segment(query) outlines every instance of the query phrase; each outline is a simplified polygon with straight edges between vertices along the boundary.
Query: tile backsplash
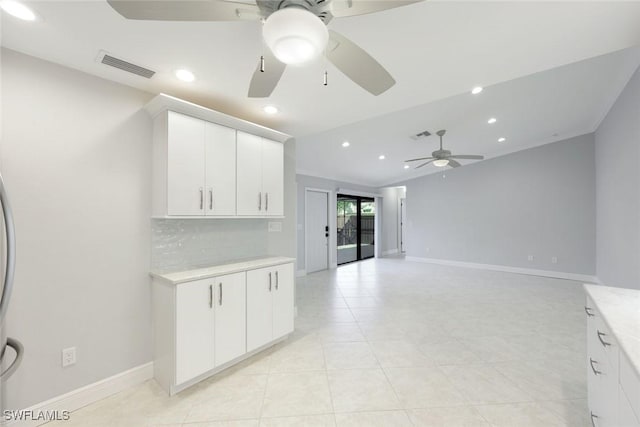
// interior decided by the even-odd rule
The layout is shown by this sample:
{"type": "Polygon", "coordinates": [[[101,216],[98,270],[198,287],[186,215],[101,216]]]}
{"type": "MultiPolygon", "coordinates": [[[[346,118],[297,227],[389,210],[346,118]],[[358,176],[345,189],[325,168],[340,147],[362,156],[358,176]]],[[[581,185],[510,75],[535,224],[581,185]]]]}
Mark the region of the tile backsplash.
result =
{"type": "Polygon", "coordinates": [[[268,234],[267,221],[262,219],[151,219],[152,235],[152,245],[151,270],[161,272],[168,272],[219,264],[234,260],[264,256],[268,255],[268,234]]]}

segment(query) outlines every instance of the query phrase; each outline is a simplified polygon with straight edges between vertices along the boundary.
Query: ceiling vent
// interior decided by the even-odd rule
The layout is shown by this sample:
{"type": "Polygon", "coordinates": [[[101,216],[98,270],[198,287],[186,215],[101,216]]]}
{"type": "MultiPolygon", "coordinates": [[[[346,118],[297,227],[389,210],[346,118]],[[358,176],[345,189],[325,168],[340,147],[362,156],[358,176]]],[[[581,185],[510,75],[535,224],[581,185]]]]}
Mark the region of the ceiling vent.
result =
{"type": "Polygon", "coordinates": [[[411,136],[411,139],[416,140],[420,140],[425,138],[431,135],[432,134],[428,131],[426,130],[424,131],[419,133],[411,136]]]}
{"type": "Polygon", "coordinates": [[[143,67],[118,58],[114,57],[103,51],[101,51],[97,59],[101,63],[145,78],[149,79],[155,75],[155,71],[153,71],[143,67]]]}

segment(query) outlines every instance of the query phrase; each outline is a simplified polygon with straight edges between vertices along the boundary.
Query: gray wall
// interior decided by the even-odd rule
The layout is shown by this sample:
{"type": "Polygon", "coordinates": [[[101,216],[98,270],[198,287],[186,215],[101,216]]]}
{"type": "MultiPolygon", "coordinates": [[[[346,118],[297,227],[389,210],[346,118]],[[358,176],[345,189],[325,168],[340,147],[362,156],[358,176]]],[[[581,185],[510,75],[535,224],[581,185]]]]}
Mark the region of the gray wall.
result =
{"type": "Polygon", "coordinates": [[[464,166],[419,178],[407,182],[407,256],[431,258],[593,275],[595,271],[595,169],[593,133],[563,141],[464,166]],[[559,258],[556,265],[551,260],[553,256],[559,258]],[[534,255],[534,261],[528,261],[528,255],[534,255]]]}
{"type": "Polygon", "coordinates": [[[617,286],[640,289],[640,70],[635,73],[595,134],[597,215],[597,276],[606,285],[617,286]]]}
{"type": "MultiPolygon", "coordinates": [[[[299,174],[296,175],[297,187],[297,270],[305,270],[305,189],[310,188],[321,189],[330,191],[329,202],[329,212],[336,212],[335,196],[337,188],[344,188],[367,193],[379,193],[376,188],[316,177],[299,174]]],[[[336,215],[329,215],[330,238],[330,248],[329,261],[330,267],[335,267],[337,262],[335,226],[336,228],[336,215]]]]}
{"type": "Polygon", "coordinates": [[[296,257],[295,222],[296,207],[295,140],[285,143],[285,219],[270,220],[282,222],[283,232],[268,233],[268,220],[151,220],[151,120],[142,108],[153,95],[8,50],[2,50],[2,137],[0,145],[0,167],[12,200],[16,221],[18,245],[16,287],[7,321],[7,334],[20,339],[26,347],[24,363],[7,384],[7,408],[21,409],[146,363],[152,360],[149,273],[152,257],[155,269],[172,269],[254,256],[277,255],[296,257]],[[61,365],[61,349],[77,346],[77,364],[63,369],[61,365]]]}
{"type": "Polygon", "coordinates": [[[14,295],[7,319],[7,332],[24,343],[26,350],[23,365],[7,383],[7,408],[23,408],[150,361],[151,356],[150,301],[148,269],[150,261],[150,179],[151,121],[141,108],[152,95],[14,52],[2,50],[2,118],[3,122],[0,164],[12,202],[15,216],[18,248],[14,295]],[[61,348],[77,346],[77,364],[63,369],[61,365],[61,348]]]}

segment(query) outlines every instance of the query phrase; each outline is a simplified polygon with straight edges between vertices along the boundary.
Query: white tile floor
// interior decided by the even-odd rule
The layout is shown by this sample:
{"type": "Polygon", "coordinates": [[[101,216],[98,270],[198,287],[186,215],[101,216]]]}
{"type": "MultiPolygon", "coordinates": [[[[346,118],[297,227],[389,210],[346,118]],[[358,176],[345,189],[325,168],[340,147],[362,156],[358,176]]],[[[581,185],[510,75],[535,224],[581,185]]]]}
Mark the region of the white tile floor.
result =
{"type": "Polygon", "coordinates": [[[75,412],[62,426],[239,426],[490,426],[511,427],[540,426],[589,426],[586,405],[585,324],[581,284],[570,281],[408,262],[400,259],[381,259],[361,262],[298,279],[296,332],[287,341],[170,399],[151,381],[75,412]]]}

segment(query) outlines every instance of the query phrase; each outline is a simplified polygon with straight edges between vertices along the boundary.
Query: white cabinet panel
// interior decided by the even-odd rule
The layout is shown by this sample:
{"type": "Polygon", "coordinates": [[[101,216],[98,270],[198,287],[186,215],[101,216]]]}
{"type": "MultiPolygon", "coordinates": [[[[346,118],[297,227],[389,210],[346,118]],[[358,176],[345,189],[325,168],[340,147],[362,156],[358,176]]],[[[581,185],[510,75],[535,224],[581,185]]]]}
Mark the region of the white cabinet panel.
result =
{"type": "Polygon", "coordinates": [[[208,371],[214,368],[214,314],[212,292],[213,281],[209,279],[179,284],[176,289],[176,361],[175,380],[176,384],[180,384],[208,371]]]}
{"type": "Polygon", "coordinates": [[[206,166],[205,170],[206,176],[206,199],[205,208],[207,216],[232,216],[236,214],[236,131],[230,128],[206,122],[206,129],[205,152],[206,166]]]}
{"type": "Polygon", "coordinates": [[[293,332],[294,326],[294,277],[293,264],[285,264],[275,268],[275,283],[273,295],[273,339],[280,338],[293,332]]]}
{"type": "Polygon", "coordinates": [[[265,215],[264,197],[262,186],[262,138],[257,136],[238,131],[237,134],[237,215],[265,215]]]}
{"type": "Polygon", "coordinates": [[[247,272],[247,351],[249,352],[262,346],[272,340],[272,328],[273,308],[272,304],[273,278],[272,268],[265,268],[261,269],[253,270],[247,272]]]}
{"type": "Polygon", "coordinates": [[[168,112],[168,131],[167,188],[167,207],[168,215],[187,216],[204,215],[204,207],[205,162],[203,157],[205,136],[205,122],[201,120],[173,112],[168,112]]]}
{"type": "Polygon", "coordinates": [[[246,353],[246,273],[242,272],[215,278],[215,367],[220,366],[246,353]]]}
{"type": "Polygon", "coordinates": [[[267,139],[263,139],[262,154],[262,177],[264,198],[264,214],[271,216],[280,216],[284,215],[284,159],[283,155],[284,150],[283,144],[273,141],[267,139]]]}

